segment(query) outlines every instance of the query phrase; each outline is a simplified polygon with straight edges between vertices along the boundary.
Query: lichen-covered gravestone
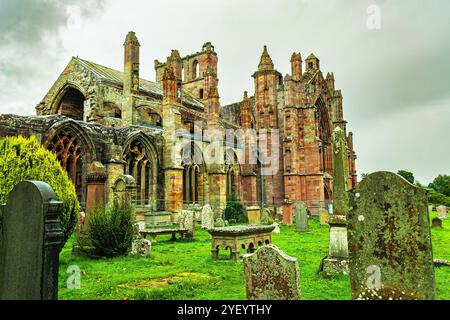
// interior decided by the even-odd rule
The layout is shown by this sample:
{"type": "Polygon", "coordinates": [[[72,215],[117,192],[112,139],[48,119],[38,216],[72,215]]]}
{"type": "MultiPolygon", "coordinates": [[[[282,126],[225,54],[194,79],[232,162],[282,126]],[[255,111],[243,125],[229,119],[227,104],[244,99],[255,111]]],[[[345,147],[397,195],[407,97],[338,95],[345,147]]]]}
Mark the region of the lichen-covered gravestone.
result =
{"type": "Polygon", "coordinates": [[[323,226],[327,225],[330,218],[330,215],[327,210],[323,209],[321,209],[319,215],[320,213],[320,225],[323,226]]]}
{"type": "Polygon", "coordinates": [[[202,210],[201,215],[201,219],[202,229],[204,229],[208,230],[214,228],[214,214],[210,205],[205,205],[202,210]]]}
{"type": "Polygon", "coordinates": [[[302,202],[299,202],[295,204],[295,211],[296,227],[296,231],[299,232],[309,232],[310,230],[308,223],[308,214],[306,205],[302,202]]]}
{"type": "Polygon", "coordinates": [[[249,300],[300,300],[300,279],[298,262],[295,258],[288,256],[277,247],[272,245],[268,245],[260,248],[255,253],[245,255],[243,259],[247,298],[249,300]]]}
{"type": "Polygon", "coordinates": [[[63,236],[60,219],[62,203],[57,201],[55,193],[49,185],[43,182],[25,181],[18,184],[9,194],[7,204],[3,208],[2,237],[0,241],[0,300],[56,300],[58,295],[58,284],[59,254],[63,236]]]}
{"type": "Polygon", "coordinates": [[[187,234],[186,232],[186,237],[190,238],[194,237],[195,233],[195,213],[194,211],[186,210],[182,210],[179,216],[179,228],[188,230],[187,234]]]}
{"type": "Polygon", "coordinates": [[[426,300],[435,298],[435,280],[426,191],[411,184],[401,177],[393,173],[387,172],[377,172],[366,177],[350,194],[350,202],[351,208],[348,218],[348,230],[350,261],[350,274],[353,299],[379,299],[384,300],[415,299],[426,300]]]}

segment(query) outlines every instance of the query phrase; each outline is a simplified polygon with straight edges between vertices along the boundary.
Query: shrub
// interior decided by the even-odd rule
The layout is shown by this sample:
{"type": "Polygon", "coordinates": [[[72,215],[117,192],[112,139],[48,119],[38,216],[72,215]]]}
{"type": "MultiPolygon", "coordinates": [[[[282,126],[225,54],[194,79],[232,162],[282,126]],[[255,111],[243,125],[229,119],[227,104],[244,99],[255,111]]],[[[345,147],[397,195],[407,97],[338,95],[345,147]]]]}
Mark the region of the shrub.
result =
{"type": "Polygon", "coordinates": [[[106,208],[95,208],[89,215],[87,219],[87,232],[93,248],[93,253],[97,255],[109,258],[113,257],[126,255],[131,251],[134,233],[135,215],[135,211],[133,206],[127,203],[115,201],[106,208]]]}
{"type": "Polygon", "coordinates": [[[230,194],[227,201],[227,205],[223,212],[225,220],[234,220],[238,223],[248,223],[248,220],[245,206],[239,201],[235,195],[236,194],[230,194]]]}
{"type": "Polygon", "coordinates": [[[42,181],[48,183],[53,189],[59,201],[63,202],[63,210],[60,217],[64,236],[62,248],[67,240],[73,232],[77,222],[80,209],[76,194],[74,185],[62,167],[54,154],[42,147],[35,137],[28,138],[20,137],[7,137],[0,140],[0,203],[6,203],[9,194],[16,185],[21,182],[27,180],[42,181]]]}
{"type": "Polygon", "coordinates": [[[450,197],[450,175],[439,175],[438,177],[434,179],[433,183],[430,184],[429,187],[434,189],[435,191],[444,195],[448,197],[450,197]]]}
{"type": "Polygon", "coordinates": [[[428,199],[429,203],[431,203],[437,206],[442,205],[449,207],[450,207],[450,197],[447,197],[447,196],[436,191],[433,189],[429,188],[427,189],[428,193],[428,199]]]}

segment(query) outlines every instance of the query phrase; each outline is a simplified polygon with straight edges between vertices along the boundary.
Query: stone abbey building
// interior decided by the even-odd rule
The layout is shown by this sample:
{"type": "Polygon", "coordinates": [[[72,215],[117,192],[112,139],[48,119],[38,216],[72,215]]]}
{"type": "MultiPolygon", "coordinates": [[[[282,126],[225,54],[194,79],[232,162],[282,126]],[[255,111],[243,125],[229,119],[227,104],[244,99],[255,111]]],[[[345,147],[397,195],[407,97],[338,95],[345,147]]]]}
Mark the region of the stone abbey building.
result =
{"type": "Polygon", "coordinates": [[[315,214],[332,200],[332,131],[339,125],[346,133],[348,154],[348,187],[354,187],[357,182],[352,134],[347,132],[344,117],[341,91],[335,89],[334,74],[328,73],[325,78],[320,68],[320,61],[312,54],[303,62],[300,53],[293,53],[291,59],[292,72],[283,77],[276,69],[265,46],[257,69],[254,73],[254,96],[244,93],[242,101],[221,107],[218,91],[218,56],[211,42],[204,44],[200,52],[181,57],[177,50],[173,50],[165,62],[155,61],[156,82],[148,81],[140,77],[140,45],[135,34],[130,31],[125,40],[124,71],[117,71],[95,63],[74,57],[36,108],[37,116],[0,115],[0,136],[17,135],[36,136],[44,146],[55,153],[75,185],[79,199],[85,210],[95,203],[104,203],[112,200],[114,183],[118,177],[124,175],[133,176],[137,184],[136,203],[141,210],[151,210],[172,213],[173,218],[184,206],[211,204],[218,214],[226,204],[227,196],[233,193],[249,207],[262,205],[277,210],[295,201],[304,200],[315,214]],[[261,174],[262,162],[248,163],[245,151],[250,143],[248,139],[221,142],[223,163],[209,163],[205,153],[211,143],[218,140],[206,134],[210,129],[233,130],[267,130],[268,134],[278,130],[279,137],[266,139],[269,156],[280,165],[270,174],[261,174]],[[174,151],[175,146],[181,146],[180,150],[174,151]]]}

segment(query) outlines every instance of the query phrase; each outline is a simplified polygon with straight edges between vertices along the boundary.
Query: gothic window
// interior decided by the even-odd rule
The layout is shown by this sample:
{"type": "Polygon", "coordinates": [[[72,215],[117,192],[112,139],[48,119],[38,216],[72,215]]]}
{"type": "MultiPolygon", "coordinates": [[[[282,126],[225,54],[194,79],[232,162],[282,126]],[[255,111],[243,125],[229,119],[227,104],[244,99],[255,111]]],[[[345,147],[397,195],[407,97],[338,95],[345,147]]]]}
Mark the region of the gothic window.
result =
{"type": "Polygon", "coordinates": [[[203,183],[203,178],[202,180],[203,172],[202,167],[203,163],[203,159],[200,151],[195,148],[193,144],[188,144],[183,148],[182,153],[183,179],[183,203],[187,205],[192,204],[200,204],[201,200],[203,183]]]}
{"type": "Polygon", "coordinates": [[[124,158],[126,162],[125,173],[134,177],[135,178],[137,187],[136,196],[137,205],[143,206],[152,205],[153,193],[152,187],[155,183],[153,174],[154,170],[154,164],[149,156],[149,152],[140,140],[136,140],[130,144],[125,153],[124,158]]]}
{"type": "Polygon", "coordinates": [[[69,177],[72,181],[75,187],[78,199],[81,199],[82,193],[83,160],[83,149],[81,145],[80,140],[77,135],[68,129],[63,129],[58,132],[48,144],[47,149],[55,154],[59,161],[62,167],[67,173],[69,177]]]}
{"type": "Polygon", "coordinates": [[[199,64],[197,60],[196,59],[193,63],[193,80],[197,79],[199,76],[199,64]]]}
{"type": "Polygon", "coordinates": [[[199,98],[202,99],[204,98],[204,89],[200,89],[199,92],[199,98]]]}

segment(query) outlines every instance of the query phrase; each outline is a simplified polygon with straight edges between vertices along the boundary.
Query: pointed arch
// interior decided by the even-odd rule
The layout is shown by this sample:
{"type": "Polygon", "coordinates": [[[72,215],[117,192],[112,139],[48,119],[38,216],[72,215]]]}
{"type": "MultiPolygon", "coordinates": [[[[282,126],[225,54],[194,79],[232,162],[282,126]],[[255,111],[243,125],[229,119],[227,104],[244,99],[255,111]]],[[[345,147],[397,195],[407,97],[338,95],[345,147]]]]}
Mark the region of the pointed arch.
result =
{"type": "Polygon", "coordinates": [[[155,206],[157,199],[157,190],[159,162],[156,148],[152,140],[148,135],[141,131],[136,131],[138,132],[131,133],[124,144],[123,153],[123,158],[125,162],[124,174],[133,176],[137,182],[136,203],[139,206],[155,206]]]}
{"type": "Polygon", "coordinates": [[[84,89],[77,84],[70,81],[66,81],[60,88],[57,92],[52,101],[50,109],[52,114],[59,114],[64,115],[71,118],[75,120],[83,120],[84,114],[84,104],[87,99],[87,95],[84,89]]]}
{"type": "Polygon", "coordinates": [[[85,179],[87,171],[87,165],[96,160],[96,154],[94,145],[91,139],[85,130],[77,123],[71,119],[66,119],[55,124],[49,129],[44,143],[44,147],[55,154],[64,170],[66,170],[67,174],[74,184],[79,201],[83,204],[86,202],[86,198],[87,188],[85,179]]]}
{"type": "Polygon", "coordinates": [[[199,146],[195,142],[191,142],[184,145],[181,151],[181,164],[183,168],[183,205],[199,204],[202,205],[205,203],[206,189],[208,185],[206,165],[203,154],[199,146]]]}

